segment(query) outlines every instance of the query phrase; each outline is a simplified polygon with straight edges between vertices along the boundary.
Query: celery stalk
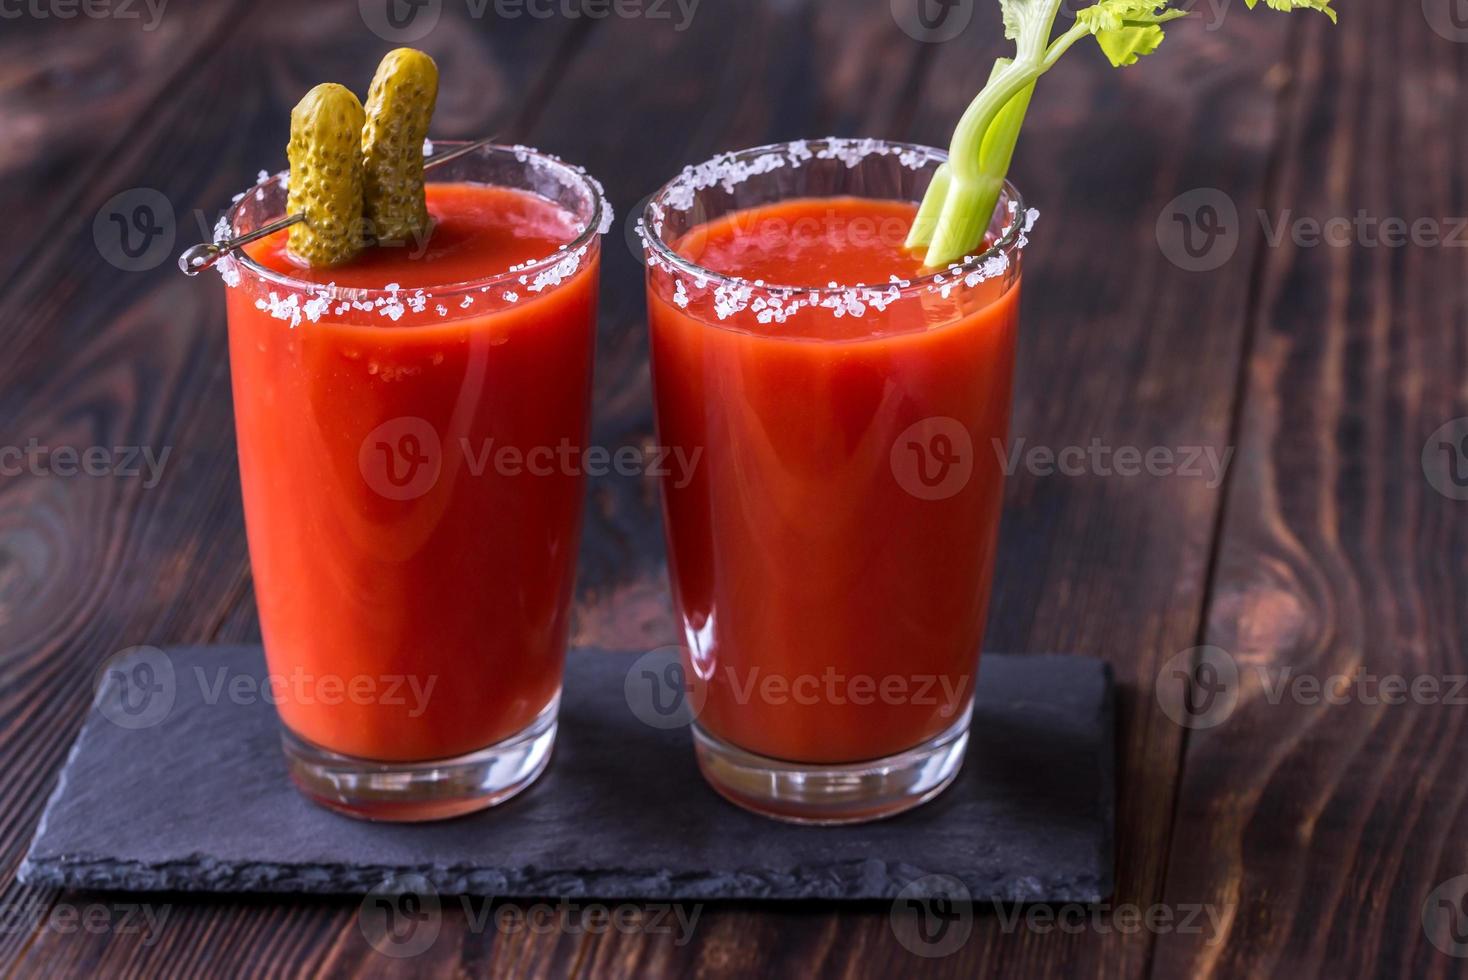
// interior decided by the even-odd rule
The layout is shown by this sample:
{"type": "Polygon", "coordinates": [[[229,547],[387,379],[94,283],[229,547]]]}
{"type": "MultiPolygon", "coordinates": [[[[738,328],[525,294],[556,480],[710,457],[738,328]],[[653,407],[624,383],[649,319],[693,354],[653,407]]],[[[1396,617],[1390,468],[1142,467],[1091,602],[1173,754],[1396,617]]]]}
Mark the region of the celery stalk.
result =
{"type": "MultiPolygon", "coordinates": [[[[1166,0],[1101,0],[1076,12],[1076,24],[1051,42],[1054,23],[1063,0],[1000,0],[1007,36],[1017,44],[1014,59],[997,59],[987,83],[962,116],[951,141],[949,159],[934,175],[906,242],[910,249],[926,248],[925,264],[930,267],[947,266],[980,249],[1003,187],[1036,82],[1078,39],[1092,35],[1113,66],[1124,67],[1155,51],[1163,39],[1163,24],[1188,15],[1185,11],[1168,9],[1166,0]]],[[[1330,0],[1263,0],[1272,10],[1313,9],[1337,19],[1330,0]]],[[[1245,0],[1252,9],[1260,0],[1245,0]]]]}

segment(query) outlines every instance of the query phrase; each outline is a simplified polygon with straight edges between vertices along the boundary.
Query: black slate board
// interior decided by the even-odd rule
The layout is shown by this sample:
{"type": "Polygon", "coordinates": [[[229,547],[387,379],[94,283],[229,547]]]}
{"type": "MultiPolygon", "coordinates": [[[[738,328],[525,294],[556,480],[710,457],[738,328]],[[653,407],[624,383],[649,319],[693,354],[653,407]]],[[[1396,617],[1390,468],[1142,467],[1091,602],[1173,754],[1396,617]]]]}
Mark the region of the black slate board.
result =
{"type": "MultiPolygon", "coordinates": [[[[253,647],[196,647],[165,650],[177,680],[171,710],[152,727],[122,728],[92,707],[19,874],[25,883],[84,889],[352,894],[366,892],[401,874],[423,875],[440,893],[628,900],[743,899],[887,900],[928,873],[956,877],[976,900],[1097,902],[1110,895],[1113,879],[1113,709],[1110,671],[1102,661],[1059,655],[984,657],[968,757],[958,779],[939,799],[893,819],[849,828],[799,827],[757,818],[722,800],[701,781],[687,729],[659,730],[637,721],[624,697],[624,677],[637,655],[576,650],[569,658],[558,745],[547,773],[521,796],[493,810],[438,824],[390,825],[355,821],[318,808],[298,795],[286,777],[273,707],[259,699],[207,698],[221,668],[258,679],[265,674],[261,651],[253,647]]],[[[114,696],[105,680],[98,699],[114,696]]]]}

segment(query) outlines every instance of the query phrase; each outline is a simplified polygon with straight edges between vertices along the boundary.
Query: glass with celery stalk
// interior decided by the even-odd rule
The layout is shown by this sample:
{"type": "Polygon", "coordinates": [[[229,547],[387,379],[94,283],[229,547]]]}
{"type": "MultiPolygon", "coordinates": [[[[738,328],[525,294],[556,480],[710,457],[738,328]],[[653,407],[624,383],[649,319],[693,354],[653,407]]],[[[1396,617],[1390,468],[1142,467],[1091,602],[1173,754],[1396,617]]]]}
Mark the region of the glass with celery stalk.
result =
{"type": "MultiPolygon", "coordinates": [[[[1107,0],[1077,12],[1075,26],[1051,40],[1061,0],[1006,0],[1000,5],[1017,56],[1000,60],[959,125],[950,151],[867,139],[798,141],[721,155],[685,171],[654,195],[642,216],[656,417],[660,442],[698,465],[662,482],[665,526],[698,762],[710,785],[738,805],[782,820],[830,824],[876,819],[909,809],[939,794],[957,775],[965,753],[999,525],[1004,475],[993,447],[1007,440],[1023,249],[1035,215],[1005,178],[1036,79],[1087,34],[1118,67],[1158,48],[1165,24],[1185,14],[1149,2],[1107,0]]],[[[1267,0],[1273,8],[1311,7],[1335,18],[1327,0],[1267,0]]]]}

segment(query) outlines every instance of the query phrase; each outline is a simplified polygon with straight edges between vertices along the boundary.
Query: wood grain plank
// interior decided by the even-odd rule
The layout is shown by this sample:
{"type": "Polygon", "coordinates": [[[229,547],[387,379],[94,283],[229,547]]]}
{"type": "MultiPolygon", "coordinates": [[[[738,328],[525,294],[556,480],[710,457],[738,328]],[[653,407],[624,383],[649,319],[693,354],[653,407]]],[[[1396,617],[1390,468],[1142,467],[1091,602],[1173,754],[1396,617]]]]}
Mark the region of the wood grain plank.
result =
{"type": "Polygon", "coordinates": [[[119,11],[130,16],[60,18],[34,15],[35,5],[16,16],[17,8],[9,8],[0,37],[0,203],[0,288],[34,255],[37,242],[72,231],[67,219],[80,216],[77,200],[89,184],[108,182],[110,164],[134,125],[167,97],[180,77],[199,68],[199,55],[217,43],[240,5],[225,2],[164,9],[156,18],[140,4],[119,11]]]}
{"type": "MultiPolygon", "coordinates": [[[[97,534],[105,528],[138,529],[155,510],[158,500],[137,477],[0,477],[0,681],[0,764],[7,773],[0,826],[0,904],[14,923],[48,922],[54,895],[20,887],[12,877],[79,718],[90,698],[90,673],[106,654],[117,651],[133,620],[130,607],[105,608],[129,557],[124,538],[97,534]],[[77,649],[91,645],[91,660],[76,660],[77,649]]],[[[152,30],[117,20],[20,19],[0,37],[0,130],[7,135],[0,157],[0,208],[7,216],[0,233],[0,294],[9,309],[36,315],[38,280],[23,277],[49,245],[66,246],[84,268],[108,271],[91,239],[91,216],[106,196],[116,156],[147,114],[166,100],[171,85],[220,42],[235,5],[223,3],[164,16],[152,30]]],[[[163,311],[200,313],[175,293],[139,304],[118,318],[128,330],[156,325],[165,348],[139,371],[124,362],[134,353],[114,335],[81,350],[60,346],[74,357],[54,359],[41,374],[6,378],[0,413],[0,445],[145,447],[161,453],[165,447],[157,438],[173,407],[153,386],[177,382],[190,354],[161,318],[163,311]]],[[[0,931],[0,961],[10,960],[39,934],[29,927],[0,931]]],[[[8,351],[26,317],[9,317],[1,325],[8,351]]],[[[214,502],[205,497],[188,503],[186,521],[214,502]]]]}
{"type": "MultiPolygon", "coordinates": [[[[160,483],[121,476],[26,475],[0,478],[0,696],[0,767],[8,774],[0,797],[0,907],[29,915],[80,906],[85,898],[24,889],[13,876],[91,695],[91,677],[106,657],[132,644],[200,641],[212,637],[247,593],[247,563],[237,486],[222,305],[217,282],[183,280],[169,260],[152,269],[127,274],[109,266],[91,239],[91,215],[118,190],[151,186],[172,203],[181,237],[193,234],[195,208],[207,228],[232,192],[253,183],[258,168],[281,166],[290,107],[311,84],[333,77],[364,91],[377,60],[392,45],[365,30],[356,3],[302,6],[284,1],[253,5],[211,54],[207,67],[128,125],[129,140],[109,159],[105,180],[86,181],[57,233],[40,242],[0,296],[3,308],[27,310],[0,323],[7,354],[0,366],[0,445],[139,447],[169,454],[160,483]]],[[[156,944],[116,930],[100,935],[70,933],[44,926],[0,933],[0,963],[16,960],[21,971],[102,969],[106,972],[220,971],[248,961],[265,973],[324,965],[355,925],[350,906],[172,900],[175,919],[156,944]]],[[[461,85],[443,98],[440,133],[478,135],[512,125],[523,93],[541,84],[581,26],[566,21],[501,24],[446,11],[442,24],[421,43],[461,85]]]]}
{"type": "MultiPolygon", "coordinates": [[[[1468,672],[1468,615],[1462,578],[1468,565],[1468,503],[1446,496],[1448,458],[1429,439],[1442,424],[1468,416],[1468,297],[1461,246],[1385,243],[1386,225],[1339,225],[1338,245],[1312,244],[1310,226],[1265,249],[1239,432],[1239,469],[1230,488],[1205,639],[1228,653],[1239,674],[1217,678],[1238,701],[1214,726],[1190,731],[1167,882],[1167,902],[1215,904],[1224,914],[1225,930],[1212,946],[1196,935],[1164,935],[1155,953],[1158,976],[1312,975],[1461,976],[1468,964],[1431,945],[1421,919],[1434,887],[1468,872],[1464,769],[1468,764],[1468,701],[1448,702],[1454,680],[1468,672]],[[1434,686],[1393,705],[1379,679],[1393,675],[1434,686]],[[1422,462],[1425,448],[1435,462],[1431,479],[1422,462]],[[1327,703],[1315,683],[1342,703],[1327,703]]],[[[1298,48],[1278,180],[1253,235],[1298,220],[1430,221],[1447,229],[1463,211],[1462,132],[1439,121],[1463,114],[1468,47],[1438,35],[1423,16],[1363,5],[1343,11],[1339,29],[1311,23],[1298,48]]]]}

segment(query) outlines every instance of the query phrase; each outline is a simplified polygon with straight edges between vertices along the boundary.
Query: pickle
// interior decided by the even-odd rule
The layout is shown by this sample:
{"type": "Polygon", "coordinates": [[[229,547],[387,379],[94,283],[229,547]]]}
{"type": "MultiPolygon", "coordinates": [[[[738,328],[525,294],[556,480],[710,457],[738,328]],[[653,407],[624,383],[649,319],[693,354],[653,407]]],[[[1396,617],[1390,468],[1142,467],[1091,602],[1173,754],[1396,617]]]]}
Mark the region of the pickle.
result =
{"type": "Polygon", "coordinates": [[[365,167],[365,212],[369,227],[379,242],[401,242],[418,239],[428,228],[429,218],[426,203],[423,148],[433,114],[438,88],[438,72],[434,61],[425,53],[406,47],[390,51],[380,63],[370,87],[366,108],[366,124],[360,135],[365,167]]]}
{"type": "Polygon", "coordinates": [[[350,90],[336,83],[316,85],[294,108],[291,115],[291,136],[287,151],[290,165],[287,214],[303,213],[306,219],[290,227],[289,251],[314,267],[343,264],[355,256],[363,246],[363,216],[364,176],[360,144],[365,115],[360,102],[350,90]]]}

